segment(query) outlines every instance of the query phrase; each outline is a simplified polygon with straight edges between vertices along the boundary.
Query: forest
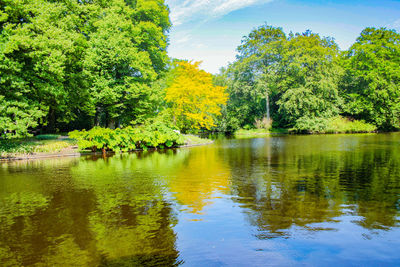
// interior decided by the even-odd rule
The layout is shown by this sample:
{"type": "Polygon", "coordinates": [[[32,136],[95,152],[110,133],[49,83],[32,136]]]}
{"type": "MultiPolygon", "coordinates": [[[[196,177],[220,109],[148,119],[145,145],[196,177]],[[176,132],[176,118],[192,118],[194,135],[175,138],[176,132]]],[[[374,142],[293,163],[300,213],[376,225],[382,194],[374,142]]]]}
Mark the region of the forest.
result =
{"type": "Polygon", "coordinates": [[[125,132],[144,133],[159,131],[166,135],[161,143],[181,143],[176,135],[171,142],[167,137],[175,134],[174,129],[184,133],[196,133],[202,131],[234,132],[240,129],[265,128],[283,128],[295,133],[357,132],[393,131],[400,128],[400,34],[391,29],[368,27],[362,31],[354,44],[348,50],[342,51],[332,37],[323,37],[310,31],[286,34],[282,28],[265,24],[256,28],[243,38],[237,49],[236,60],[215,75],[203,71],[199,62],[169,58],[167,50],[171,25],[168,6],[161,0],[0,0],[0,139],[13,139],[48,133],[64,133],[77,130],[128,128],[125,132]]]}

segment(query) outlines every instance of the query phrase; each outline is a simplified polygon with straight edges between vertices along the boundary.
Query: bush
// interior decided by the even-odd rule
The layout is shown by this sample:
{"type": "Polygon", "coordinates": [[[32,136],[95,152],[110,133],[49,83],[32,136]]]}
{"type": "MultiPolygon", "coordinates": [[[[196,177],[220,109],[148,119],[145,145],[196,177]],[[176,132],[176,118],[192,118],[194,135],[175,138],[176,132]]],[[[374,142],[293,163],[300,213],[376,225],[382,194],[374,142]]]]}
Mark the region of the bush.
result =
{"type": "Polygon", "coordinates": [[[329,123],[329,119],[323,118],[301,117],[301,118],[297,120],[295,126],[289,130],[290,132],[301,133],[324,133],[327,128],[329,123]]]}
{"type": "Polygon", "coordinates": [[[264,129],[268,131],[268,129],[269,131],[272,125],[272,121],[270,118],[269,120],[265,117],[261,118],[263,119],[255,119],[255,121],[254,125],[256,128],[257,129],[264,129]]]}
{"type": "Polygon", "coordinates": [[[373,132],[377,131],[377,127],[371,124],[369,124],[363,121],[353,120],[339,116],[331,118],[311,118],[303,117],[297,120],[295,126],[289,131],[299,133],[364,133],[373,132]]]}
{"type": "Polygon", "coordinates": [[[338,116],[333,118],[329,120],[329,123],[327,128],[325,132],[328,133],[362,133],[373,132],[377,131],[377,127],[371,124],[369,124],[364,121],[352,120],[338,116]]]}
{"type": "Polygon", "coordinates": [[[79,149],[90,149],[94,151],[100,150],[104,151],[125,152],[132,151],[136,149],[160,148],[171,147],[184,144],[184,138],[180,133],[160,122],[154,122],[154,123],[137,127],[133,127],[119,128],[114,130],[106,128],[96,127],[88,131],[74,131],[69,133],[70,138],[76,139],[78,142],[79,149]]]}

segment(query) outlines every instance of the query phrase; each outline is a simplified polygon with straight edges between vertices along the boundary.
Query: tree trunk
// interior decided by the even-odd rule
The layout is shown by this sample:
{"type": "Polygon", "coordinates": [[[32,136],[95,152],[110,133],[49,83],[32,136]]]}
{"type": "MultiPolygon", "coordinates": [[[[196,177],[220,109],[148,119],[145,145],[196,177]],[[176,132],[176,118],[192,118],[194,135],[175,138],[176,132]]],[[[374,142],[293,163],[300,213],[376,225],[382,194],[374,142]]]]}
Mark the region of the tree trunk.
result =
{"type": "Polygon", "coordinates": [[[101,113],[101,109],[100,107],[96,107],[95,120],[94,124],[96,125],[94,126],[100,126],[100,119],[101,113]]]}
{"type": "Polygon", "coordinates": [[[105,113],[105,127],[108,127],[110,122],[110,116],[108,111],[106,108],[105,113]]]}
{"type": "Polygon", "coordinates": [[[269,93],[267,88],[266,93],[266,114],[268,122],[270,121],[270,112],[269,97],[269,93]]]}
{"type": "Polygon", "coordinates": [[[49,133],[54,133],[55,131],[55,123],[56,119],[55,112],[54,108],[50,107],[49,109],[48,120],[48,124],[46,128],[48,128],[45,130],[49,133]]]}

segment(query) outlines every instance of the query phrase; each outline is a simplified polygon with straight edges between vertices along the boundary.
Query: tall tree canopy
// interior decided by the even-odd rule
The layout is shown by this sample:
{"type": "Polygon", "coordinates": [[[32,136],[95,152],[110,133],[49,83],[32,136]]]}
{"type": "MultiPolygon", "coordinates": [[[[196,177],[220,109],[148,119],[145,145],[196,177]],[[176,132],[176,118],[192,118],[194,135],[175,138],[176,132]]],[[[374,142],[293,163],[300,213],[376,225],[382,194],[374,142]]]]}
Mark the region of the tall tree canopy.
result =
{"type": "Polygon", "coordinates": [[[374,28],[366,28],[357,39],[356,43],[352,45],[345,55],[345,65],[347,73],[345,83],[345,92],[347,96],[347,112],[352,115],[358,118],[363,118],[375,124],[382,129],[387,129],[400,128],[400,34],[395,31],[382,28],[378,29],[374,28]]]}
{"type": "Polygon", "coordinates": [[[94,124],[126,123],[143,120],[144,115],[152,113],[151,84],[164,69],[168,59],[166,51],[167,43],[167,32],[170,26],[168,9],[162,0],[142,0],[132,1],[116,0],[104,1],[100,0],[84,1],[67,0],[63,1],[39,0],[0,0],[0,100],[2,108],[0,112],[0,121],[7,122],[0,127],[2,132],[7,132],[8,136],[19,136],[26,135],[29,129],[38,125],[47,126],[49,131],[53,131],[56,125],[66,124],[84,118],[90,118],[83,124],[89,128],[94,124]]]}
{"type": "Polygon", "coordinates": [[[238,52],[237,61],[231,64],[227,69],[223,69],[222,73],[214,80],[219,84],[228,86],[229,99],[226,107],[223,111],[224,114],[223,119],[220,123],[220,127],[225,130],[229,130],[236,129],[245,125],[253,123],[255,119],[264,116],[269,117],[270,105],[270,98],[276,96],[276,81],[278,78],[278,65],[280,61],[283,46],[286,40],[286,36],[281,28],[264,25],[251,32],[248,36],[243,38],[242,45],[238,47],[238,52]]]}
{"type": "Polygon", "coordinates": [[[284,47],[280,64],[280,73],[281,77],[278,82],[278,86],[281,93],[281,97],[278,101],[280,115],[286,126],[294,126],[298,120],[302,120],[312,118],[329,118],[339,114],[342,101],[339,95],[338,85],[343,73],[339,63],[339,50],[337,44],[330,38],[322,38],[318,35],[310,32],[305,32],[307,33],[290,36],[284,47]]]}
{"type": "Polygon", "coordinates": [[[224,118],[220,124],[222,128],[235,129],[254,123],[255,119],[264,116],[269,117],[270,109],[275,123],[282,127],[294,127],[299,119],[314,117],[322,117],[327,118],[339,114],[342,101],[339,95],[338,85],[343,73],[339,63],[339,50],[332,38],[323,38],[308,31],[300,34],[286,36],[281,28],[264,25],[254,30],[242,40],[242,45],[238,47],[237,61],[230,65],[227,70],[223,71],[220,77],[227,84],[230,97],[227,107],[224,111],[224,118]]]}

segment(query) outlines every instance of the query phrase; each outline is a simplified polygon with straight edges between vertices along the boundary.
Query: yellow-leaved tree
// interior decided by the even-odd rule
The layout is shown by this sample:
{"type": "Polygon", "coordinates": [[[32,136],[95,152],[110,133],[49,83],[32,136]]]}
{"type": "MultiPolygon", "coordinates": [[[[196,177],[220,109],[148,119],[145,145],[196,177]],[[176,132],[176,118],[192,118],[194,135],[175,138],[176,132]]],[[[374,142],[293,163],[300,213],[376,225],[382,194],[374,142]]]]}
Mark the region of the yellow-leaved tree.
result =
{"type": "Polygon", "coordinates": [[[181,130],[186,131],[190,129],[198,129],[203,128],[210,129],[215,125],[214,121],[215,117],[221,114],[221,106],[227,103],[228,96],[225,92],[226,87],[214,86],[212,82],[212,76],[211,74],[199,69],[200,62],[186,62],[182,61],[177,63],[176,75],[171,85],[166,90],[166,94],[165,99],[170,105],[174,118],[176,124],[181,130]]]}

